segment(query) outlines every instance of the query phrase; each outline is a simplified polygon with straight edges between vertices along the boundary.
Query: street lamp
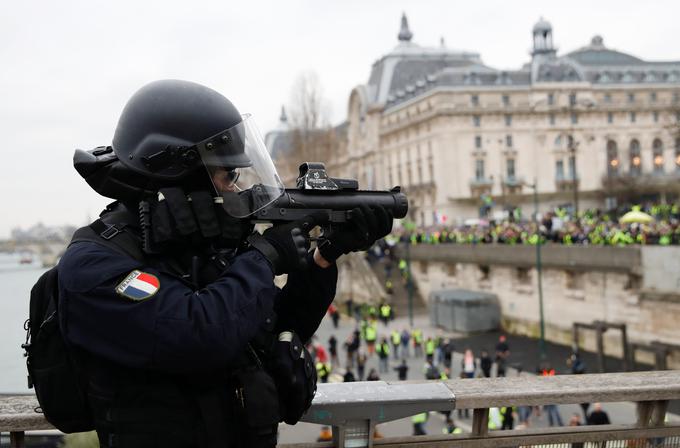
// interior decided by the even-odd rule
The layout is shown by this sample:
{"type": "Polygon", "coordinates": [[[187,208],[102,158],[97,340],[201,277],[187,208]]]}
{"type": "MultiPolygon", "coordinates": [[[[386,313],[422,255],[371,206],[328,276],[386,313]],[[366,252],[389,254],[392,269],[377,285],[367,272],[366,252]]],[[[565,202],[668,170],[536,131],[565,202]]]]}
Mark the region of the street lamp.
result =
{"type": "Polygon", "coordinates": [[[572,172],[573,191],[574,201],[574,216],[576,220],[578,217],[578,211],[579,207],[578,202],[578,185],[577,162],[577,157],[576,153],[579,143],[574,141],[573,135],[569,135],[567,139],[568,139],[568,148],[570,156],[570,168],[572,172]]]}
{"type": "Polygon", "coordinates": [[[413,287],[411,269],[411,265],[410,248],[411,242],[409,238],[406,238],[404,242],[405,246],[406,267],[407,283],[408,302],[409,318],[409,323],[411,328],[413,328],[413,287]]]}
{"type": "Polygon", "coordinates": [[[544,313],[543,298],[542,277],[541,247],[542,243],[539,230],[538,213],[538,201],[537,180],[535,177],[533,184],[523,182],[525,186],[532,188],[533,192],[534,214],[534,221],[538,235],[536,245],[536,268],[538,280],[539,306],[539,321],[540,329],[539,350],[541,362],[546,359],[545,346],[545,336],[544,313]]]}

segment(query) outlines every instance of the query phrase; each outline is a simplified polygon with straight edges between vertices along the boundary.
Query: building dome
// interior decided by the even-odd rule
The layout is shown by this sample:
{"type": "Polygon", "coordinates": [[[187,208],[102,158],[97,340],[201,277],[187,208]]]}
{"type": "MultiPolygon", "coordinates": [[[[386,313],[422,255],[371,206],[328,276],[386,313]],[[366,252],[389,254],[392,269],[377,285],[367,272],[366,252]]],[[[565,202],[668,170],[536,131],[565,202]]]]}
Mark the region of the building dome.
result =
{"type": "Polygon", "coordinates": [[[552,31],[552,27],[551,24],[542,17],[541,17],[539,21],[534,25],[533,29],[533,33],[541,33],[548,32],[552,31]]]}

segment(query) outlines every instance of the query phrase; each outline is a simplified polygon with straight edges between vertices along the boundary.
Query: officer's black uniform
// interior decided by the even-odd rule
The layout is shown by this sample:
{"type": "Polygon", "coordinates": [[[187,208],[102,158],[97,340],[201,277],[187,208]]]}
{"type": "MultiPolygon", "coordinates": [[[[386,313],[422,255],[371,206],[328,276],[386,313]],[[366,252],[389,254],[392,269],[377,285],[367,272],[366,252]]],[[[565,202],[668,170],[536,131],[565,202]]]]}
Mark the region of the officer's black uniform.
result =
{"type": "Polygon", "coordinates": [[[281,290],[274,286],[272,267],[258,251],[251,250],[235,257],[229,267],[214,281],[196,290],[175,266],[182,266],[181,260],[153,259],[138,261],[95,242],[79,242],[70,246],[59,263],[61,329],[68,343],[75,347],[89,379],[88,395],[102,444],[110,446],[211,446],[226,446],[210,438],[223,437],[234,444],[236,435],[248,432],[233,412],[238,404],[231,371],[249,358],[241,350],[274,318],[275,308],[281,314],[277,327],[295,330],[304,341],[310,337],[334,296],[337,274],[335,266],[322,270],[312,262],[307,272],[290,273],[287,285],[281,290]],[[158,289],[148,298],[138,301],[115,291],[121,282],[135,270],[158,279],[158,289]]]}

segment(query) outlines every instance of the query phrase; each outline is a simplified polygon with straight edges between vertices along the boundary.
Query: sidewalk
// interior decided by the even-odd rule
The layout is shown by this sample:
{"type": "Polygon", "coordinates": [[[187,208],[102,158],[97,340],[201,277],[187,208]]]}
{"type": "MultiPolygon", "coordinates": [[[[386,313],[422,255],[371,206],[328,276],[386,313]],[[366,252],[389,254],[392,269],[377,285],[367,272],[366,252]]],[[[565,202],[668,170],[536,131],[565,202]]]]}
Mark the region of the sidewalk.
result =
{"type": "MultiPolygon", "coordinates": [[[[439,333],[454,340],[455,351],[452,363],[451,378],[458,378],[461,370],[462,352],[467,348],[471,348],[477,357],[484,348],[493,356],[500,331],[469,336],[442,331],[431,326],[427,314],[414,316],[414,327],[422,329],[425,340],[428,336],[434,337],[439,333]]],[[[527,337],[508,335],[507,342],[510,348],[510,357],[508,361],[508,376],[523,375],[534,375],[539,357],[538,341],[527,337]]],[[[340,366],[334,366],[331,381],[342,381],[346,354],[343,343],[353,331],[356,325],[355,320],[343,315],[338,328],[334,329],[331,319],[327,316],[323,321],[315,336],[315,343],[321,343],[328,351],[328,340],[332,334],[337,338],[340,366]]],[[[320,426],[311,424],[301,423],[295,426],[281,425],[279,443],[308,442],[316,440],[320,426]]],[[[565,362],[571,353],[571,348],[551,343],[546,343],[546,356],[559,375],[570,372],[565,362]]],[[[631,422],[635,420],[636,412],[634,403],[607,403],[602,405],[613,423],[631,422]]],[[[379,425],[379,431],[383,436],[392,437],[411,435],[413,427],[409,418],[379,425]]],[[[422,371],[425,361],[424,357],[414,359],[412,348],[407,359],[409,380],[425,379],[422,371]]],[[[410,328],[408,317],[400,317],[392,321],[387,328],[379,321],[378,326],[378,340],[385,336],[389,341],[390,332],[394,329],[410,328]]],[[[426,426],[428,434],[441,434],[444,427],[444,416],[438,413],[432,412],[426,426]]],[[[583,421],[583,414],[580,405],[559,405],[559,411],[565,426],[572,414],[577,413],[583,421]]],[[[471,431],[472,411],[469,418],[459,418],[456,410],[451,415],[457,425],[464,431],[471,431]]],[[[390,356],[390,372],[379,374],[382,380],[397,381],[397,372],[392,369],[401,362],[390,356]]],[[[594,372],[597,362],[595,354],[582,352],[582,358],[585,362],[589,372],[594,372]]],[[[542,412],[540,418],[532,414],[531,427],[548,427],[547,415],[542,412]]],[[[366,366],[366,376],[373,367],[378,371],[378,356],[374,355],[368,359],[366,366]]],[[[606,364],[611,371],[620,370],[620,360],[609,358],[606,364]]],[[[671,402],[671,409],[677,409],[677,403],[671,402]]],[[[671,416],[672,421],[679,417],[671,416]]]]}

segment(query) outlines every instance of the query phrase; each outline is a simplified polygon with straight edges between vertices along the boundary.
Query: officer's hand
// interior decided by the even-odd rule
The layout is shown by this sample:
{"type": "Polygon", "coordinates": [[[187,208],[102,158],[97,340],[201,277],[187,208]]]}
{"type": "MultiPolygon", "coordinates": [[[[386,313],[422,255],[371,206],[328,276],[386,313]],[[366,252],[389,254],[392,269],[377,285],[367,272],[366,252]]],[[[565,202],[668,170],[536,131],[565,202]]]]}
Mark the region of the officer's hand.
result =
{"type": "Polygon", "coordinates": [[[219,222],[215,210],[212,197],[206,190],[189,193],[190,201],[186,193],[179,187],[159,189],[158,197],[150,202],[152,240],[156,243],[187,241],[195,237],[210,238],[218,236],[220,232],[219,222]]]}
{"type": "Polygon", "coordinates": [[[147,236],[154,245],[162,247],[168,244],[183,244],[187,245],[218,241],[229,247],[236,247],[239,243],[250,231],[250,225],[248,221],[230,217],[219,204],[215,204],[211,193],[207,191],[196,191],[188,193],[178,187],[171,187],[159,189],[159,195],[150,202],[150,214],[151,234],[147,236]]]}
{"type": "Polygon", "coordinates": [[[261,252],[271,264],[276,275],[287,273],[306,266],[307,253],[309,248],[309,231],[318,225],[327,222],[328,218],[323,212],[317,214],[309,215],[300,220],[268,228],[262,235],[255,233],[250,236],[248,240],[252,247],[261,252]]]}
{"type": "Polygon", "coordinates": [[[316,392],[317,378],[316,370],[312,364],[312,357],[302,343],[297,334],[293,332],[282,332],[279,336],[274,348],[272,362],[270,370],[276,384],[279,395],[280,411],[283,421],[292,425],[298,422],[301,417],[310,406],[316,392]]]}
{"type": "Polygon", "coordinates": [[[366,250],[372,246],[375,241],[383,237],[391,232],[394,219],[392,213],[381,206],[368,207],[367,205],[363,205],[352,210],[347,225],[341,227],[331,233],[319,247],[320,254],[326,261],[333,262],[342,255],[350,252],[366,250]]]}

